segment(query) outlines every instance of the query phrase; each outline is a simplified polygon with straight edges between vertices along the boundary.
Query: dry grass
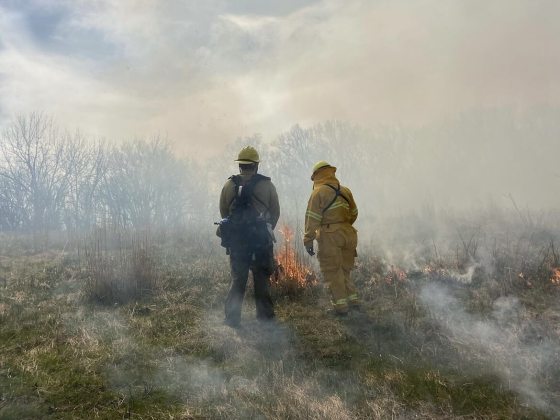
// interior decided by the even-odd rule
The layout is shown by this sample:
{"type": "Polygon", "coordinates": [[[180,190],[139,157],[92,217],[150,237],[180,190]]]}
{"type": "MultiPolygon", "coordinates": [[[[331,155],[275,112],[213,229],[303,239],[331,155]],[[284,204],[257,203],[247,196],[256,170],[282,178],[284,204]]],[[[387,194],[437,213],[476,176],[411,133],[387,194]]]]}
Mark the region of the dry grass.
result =
{"type": "Polygon", "coordinates": [[[85,239],[81,247],[79,258],[82,262],[82,273],[85,284],[85,298],[93,302],[107,304],[123,303],[133,300],[141,299],[153,293],[157,287],[157,280],[156,263],[150,236],[148,232],[138,232],[132,233],[124,231],[109,232],[105,229],[95,231],[91,236],[85,239]]]}
{"type": "Polygon", "coordinates": [[[80,258],[60,253],[0,259],[0,291],[0,418],[269,418],[274,419],[295,418],[541,418],[554,417],[554,402],[560,396],[558,347],[560,311],[558,305],[559,289],[545,279],[548,273],[538,269],[545,255],[555,254],[542,248],[525,255],[521,264],[515,254],[502,254],[501,265],[534,267],[531,287],[518,278],[510,280],[506,271],[477,269],[469,283],[455,280],[449,273],[465,274],[455,259],[438,250],[438,259],[426,252],[423,262],[437,267],[436,274],[402,266],[377,252],[362,255],[355,278],[364,299],[364,311],[341,321],[325,316],[328,300],[320,282],[295,295],[275,288],[278,324],[258,323],[254,318],[254,305],[249,292],[244,306],[242,330],[231,329],[222,324],[223,300],[228,288],[228,261],[214,249],[194,246],[190,248],[148,246],[150,258],[135,260],[132,253],[123,269],[120,250],[109,245],[100,253],[80,253],[80,258]],[[82,281],[97,273],[120,293],[121,285],[109,283],[117,272],[133,273],[136,263],[158,283],[148,294],[126,293],[127,299],[92,293],[91,283],[82,281]],[[522,372],[534,382],[539,395],[532,395],[520,386],[522,372]],[[477,334],[472,325],[487,325],[486,335],[477,334]],[[443,293],[429,301],[430,286],[443,293]],[[391,276],[399,268],[406,276],[391,276]],[[437,306],[443,298],[448,305],[437,306]]]}

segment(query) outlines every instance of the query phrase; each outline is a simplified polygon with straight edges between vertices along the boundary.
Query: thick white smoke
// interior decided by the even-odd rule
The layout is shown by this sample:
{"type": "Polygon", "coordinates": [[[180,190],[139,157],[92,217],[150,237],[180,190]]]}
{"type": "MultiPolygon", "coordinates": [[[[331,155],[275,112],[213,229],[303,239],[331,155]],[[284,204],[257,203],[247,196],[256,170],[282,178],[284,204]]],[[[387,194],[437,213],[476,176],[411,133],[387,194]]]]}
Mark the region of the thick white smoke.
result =
{"type": "Polygon", "coordinates": [[[552,394],[545,392],[540,381],[547,368],[557,363],[559,344],[556,340],[540,336],[530,337],[538,327],[535,321],[530,319],[523,304],[515,297],[500,297],[494,303],[492,313],[487,317],[469,313],[457,298],[452,295],[450,291],[440,285],[432,284],[423,288],[420,294],[420,299],[443,329],[461,356],[467,361],[479,366],[487,372],[492,372],[499,376],[507,387],[517,392],[526,402],[552,415],[559,413],[560,407],[552,394]]]}

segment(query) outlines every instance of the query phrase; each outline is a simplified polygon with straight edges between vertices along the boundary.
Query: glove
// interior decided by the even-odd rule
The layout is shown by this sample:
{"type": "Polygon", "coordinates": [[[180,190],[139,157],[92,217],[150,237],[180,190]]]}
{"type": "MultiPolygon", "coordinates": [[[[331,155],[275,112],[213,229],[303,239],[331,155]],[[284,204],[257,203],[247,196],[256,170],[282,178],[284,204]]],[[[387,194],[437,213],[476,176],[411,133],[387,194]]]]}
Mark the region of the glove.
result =
{"type": "Polygon", "coordinates": [[[307,253],[311,256],[314,256],[315,254],[313,244],[309,245],[308,244],[305,248],[307,253]]]}

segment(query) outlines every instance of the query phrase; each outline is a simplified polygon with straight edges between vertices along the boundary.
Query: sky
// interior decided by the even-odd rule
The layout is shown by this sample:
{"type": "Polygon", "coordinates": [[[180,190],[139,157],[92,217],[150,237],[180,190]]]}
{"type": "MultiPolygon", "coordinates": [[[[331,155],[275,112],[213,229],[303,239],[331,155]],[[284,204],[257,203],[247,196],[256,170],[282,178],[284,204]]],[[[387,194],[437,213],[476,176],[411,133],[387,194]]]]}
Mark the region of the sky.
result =
{"type": "Polygon", "coordinates": [[[38,110],[50,114],[63,126],[113,141],[160,135],[168,137],[182,153],[209,156],[235,138],[261,133],[267,139],[297,123],[307,125],[331,119],[349,120],[364,126],[400,124],[427,125],[472,109],[503,107],[519,110],[560,105],[560,3],[555,0],[285,0],[281,1],[247,0],[0,0],[0,126],[17,116],[38,110]]]}

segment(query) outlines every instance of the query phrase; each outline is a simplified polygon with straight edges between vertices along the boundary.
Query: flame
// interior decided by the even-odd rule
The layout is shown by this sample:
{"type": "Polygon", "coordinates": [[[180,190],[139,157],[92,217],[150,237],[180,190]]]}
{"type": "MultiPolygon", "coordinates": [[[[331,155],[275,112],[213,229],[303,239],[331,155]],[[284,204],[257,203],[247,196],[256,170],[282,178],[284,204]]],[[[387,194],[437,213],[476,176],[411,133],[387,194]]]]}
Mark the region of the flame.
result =
{"type": "Polygon", "coordinates": [[[447,269],[441,267],[437,267],[432,265],[427,265],[422,268],[422,273],[427,276],[436,278],[437,277],[446,277],[451,275],[451,271],[447,269]]]}
{"type": "Polygon", "coordinates": [[[291,289],[300,289],[317,283],[317,278],[315,274],[305,263],[300,253],[298,253],[293,244],[294,232],[289,226],[283,226],[278,230],[285,240],[278,246],[276,260],[277,266],[272,279],[273,284],[291,289]]]}
{"type": "Polygon", "coordinates": [[[557,286],[560,286],[560,267],[558,267],[553,269],[552,270],[552,276],[550,280],[552,283],[553,284],[557,286]]]}
{"type": "Polygon", "coordinates": [[[525,286],[528,288],[532,288],[533,287],[533,283],[530,280],[529,276],[522,272],[519,272],[518,275],[517,275],[520,280],[525,282],[525,286]]]}
{"type": "Polygon", "coordinates": [[[408,275],[405,270],[399,268],[391,264],[389,272],[387,273],[385,277],[385,281],[387,284],[391,284],[394,282],[404,282],[408,279],[408,275]]]}
{"type": "Polygon", "coordinates": [[[426,265],[422,270],[423,274],[428,275],[429,275],[433,274],[436,269],[433,267],[429,265],[426,265]]]}

